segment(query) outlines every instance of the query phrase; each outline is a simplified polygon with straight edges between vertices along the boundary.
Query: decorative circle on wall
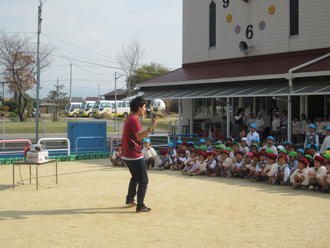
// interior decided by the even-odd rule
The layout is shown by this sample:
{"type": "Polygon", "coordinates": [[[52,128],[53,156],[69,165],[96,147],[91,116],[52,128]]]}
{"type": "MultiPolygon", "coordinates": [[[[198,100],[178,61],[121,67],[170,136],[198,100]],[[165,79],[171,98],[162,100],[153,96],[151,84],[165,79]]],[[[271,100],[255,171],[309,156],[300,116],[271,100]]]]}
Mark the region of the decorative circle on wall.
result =
{"type": "Polygon", "coordinates": [[[261,21],[259,24],[259,28],[260,30],[264,30],[266,26],[266,25],[265,21],[261,21]]]}
{"type": "Polygon", "coordinates": [[[276,7],[273,5],[271,5],[270,7],[269,5],[268,12],[270,15],[274,15],[276,11],[276,7]]]}
{"type": "Polygon", "coordinates": [[[238,24],[235,28],[235,33],[238,34],[241,32],[241,26],[239,25],[238,24]]]}
{"type": "Polygon", "coordinates": [[[227,23],[231,23],[233,19],[233,16],[230,14],[228,14],[226,18],[227,23]]]}
{"type": "Polygon", "coordinates": [[[235,33],[238,34],[241,32],[241,28],[240,25],[237,25],[235,28],[235,33]]]}

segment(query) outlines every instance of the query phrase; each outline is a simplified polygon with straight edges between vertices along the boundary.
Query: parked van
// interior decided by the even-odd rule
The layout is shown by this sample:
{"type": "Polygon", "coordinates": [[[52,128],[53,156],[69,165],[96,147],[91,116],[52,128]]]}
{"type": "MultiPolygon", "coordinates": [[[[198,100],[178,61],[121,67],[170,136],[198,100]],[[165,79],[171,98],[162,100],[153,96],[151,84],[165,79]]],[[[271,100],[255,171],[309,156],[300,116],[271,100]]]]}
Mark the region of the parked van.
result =
{"type": "Polygon", "coordinates": [[[94,116],[93,112],[93,108],[96,103],[96,101],[84,101],[81,107],[80,112],[80,116],[83,117],[87,117],[92,118],[94,116]]]}
{"type": "MultiPolygon", "coordinates": [[[[130,110],[129,101],[124,101],[120,100],[118,101],[117,102],[117,116],[122,116],[126,119],[130,112],[130,110]]],[[[112,107],[112,116],[115,116],[115,102],[113,102],[112,107]]]]}
{"type": "Polygon", "coordinates": [[[69,117],[77,117],[79,115],[81,106],[82,106],[82,102],[71,102],[70,104],[66,105],[65,110],[66,115],[69,117]]]}
{"type": "Polygon", "coordinates": [[[99,100],[101,101],[97,101],[93,108],[93,111],[94,117],[99,118],[109,116],[113,115],[112,114],[112,102],[114,101],[103,100],[99,100]]]}

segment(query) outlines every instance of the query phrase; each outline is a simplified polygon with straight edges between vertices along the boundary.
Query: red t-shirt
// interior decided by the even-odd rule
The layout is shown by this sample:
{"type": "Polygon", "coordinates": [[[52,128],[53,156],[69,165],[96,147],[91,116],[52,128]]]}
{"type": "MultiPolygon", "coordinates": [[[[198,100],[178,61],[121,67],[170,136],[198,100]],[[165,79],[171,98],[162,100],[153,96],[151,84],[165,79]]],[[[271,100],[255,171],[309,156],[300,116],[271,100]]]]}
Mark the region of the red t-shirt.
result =
{"type": "Polygon", "coordinates": [[[130,115],[126,120],[124,124],[122,139],[122,155],[123,159],[127,158],[128,159],[138,159],[143,157],[142,150],[142,142],[137,140],[137,138],[135,134],[141,132],[142,129],[141,126],[139,118],[133,115],[130,115]]]}

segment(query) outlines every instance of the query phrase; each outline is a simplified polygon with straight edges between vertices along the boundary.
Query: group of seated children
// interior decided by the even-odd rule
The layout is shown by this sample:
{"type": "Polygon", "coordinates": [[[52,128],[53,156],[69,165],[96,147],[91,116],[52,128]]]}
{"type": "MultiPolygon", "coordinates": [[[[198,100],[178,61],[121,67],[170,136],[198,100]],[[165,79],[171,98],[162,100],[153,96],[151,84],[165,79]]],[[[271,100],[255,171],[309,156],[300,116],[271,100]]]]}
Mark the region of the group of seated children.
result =
{"type": "MultiPolygon", "coordinates": [[[[320,190],[323,192],[329,192],[330,186],[330,147],[325,150],[321,153],[317,144],[305,144],[305,148],[297,148],[289,142],[285,142],[284,145],[275,146],[275,138],[270,136],[262,142],[253,134],[249,133],[247,137],[242,138],[239,142],[235,142],[231,136],[224,140],[218,139],[213,143],[208,139],[200,139],[197,146],[192,141],[186,142],[179,140],[175,143],[170,141],[167,145],[167,148],[161,149],[158,156],[154,148],[151,147],[151,142],[149,138],[143,139],[143,149],[142,151],[147,169],[161,169],[180,170],[182,174],[191,176],[204,175],[212,177],[232,177],[249,178],[255,181],[266,181],[272,184],[285,185],[291,185],[295,188],[308,188],[312,190],[320,190]]],[[[121,145],[116,150],[110,157],[111,161],[113,165],[124,165],[121,155],[121,145]]],[[[327,128],[330,134],[330,127],[327,128]]]]}
{"type": "Polygon", "coordinates": [[[274,144],[275,139],[270,135],[264,144],[260,144],[257,140],[252,140],[251,145],[247,146],[247,139],[243,138],[240,142],[234,142],[230,136],[225,142],[217,141],[213,144],[208,140],[201,139],[198,147],[192,142],[187,142],[177,141],[176,144],[169,142],[167,149],[161,149],[159,158],[156,167],[162,169],[180,170],[183,175],[195,176],[199,175],[227,177],[249,178],[255,181],[266,181],[272,184],[285,185],[291,185],[295,188],[308,188],[314,190],[320,190],[324,192],[329,192],[330,184],[330,148],[323,154],[319,154],[315,145],[309,146],[305,149],[297,149],[287,141],[284,146],[278,145],[276,148],[274,144]]]}

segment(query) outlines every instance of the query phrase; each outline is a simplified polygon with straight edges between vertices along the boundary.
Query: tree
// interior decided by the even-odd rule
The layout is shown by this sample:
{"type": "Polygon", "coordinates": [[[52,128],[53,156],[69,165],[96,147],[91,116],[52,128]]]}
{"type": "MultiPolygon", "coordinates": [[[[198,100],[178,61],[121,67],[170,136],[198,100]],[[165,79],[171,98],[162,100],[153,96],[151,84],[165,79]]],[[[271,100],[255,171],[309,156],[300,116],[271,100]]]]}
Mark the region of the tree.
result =
{"type": "MultiPolygon", "coordinates": [[[[21,121],[24,121],[27,116],[26,109],[30,98],[26,92],[31,89],[32,89],[36,82],[35,77],[37,72],[36,55],[37,57],[36,49],[31,41],[31,37],[18,35],[13,35],[9,36],[4,33],[0,35],[0,67],[3,75],[6,82],[10,83],[8,87],[11,93],[12,93],[17,104],[17,113],[21,121]]],[[[43,69],[50,64],[49,56],[51,55],[52,50],[46,47],[41,47],[40,52],[40,68],[43,69]]]]}
{"type": "Polygon", "coordinates": [[[129,96],[133,95],[134,90],[135,86],[134,82],[131,80],[134,73],[140,64],[142,58],[144,54],[144,50],[139,41],[137,40],[132,40],[129,45],[125,48],[123,47],[121,52],[117,55],[117,59],[119,64],[124,71],[126,75],[126,85],[128,90],[128,94],[129,96]]]}
{"type": "Polygon", "coordinates": [[[51,108],[52,112],[52,117],[53,121],[58,121],[60,117],[61,110],[63,110],[68,102],[68,100],[66,97],[67,93],[62,92],[63,88],[64,90],[64,85],[62,85],[56,84],[54,90],[50,90],[48,97],[52,104],[51,108]]]}
{"type": "Polygon", "coordinates": [[[141,83],[141,82],[149,80],[153,78],[158,77],[169,72],[170,71],[168,68],[161,64],[156,63],[152,63],[148,65],[147,64],[143,65],[139,68],[131,75],[130,80],[131,81],[134,88],[137,83],[141,83]]]}

